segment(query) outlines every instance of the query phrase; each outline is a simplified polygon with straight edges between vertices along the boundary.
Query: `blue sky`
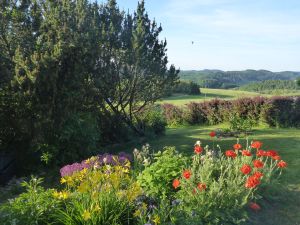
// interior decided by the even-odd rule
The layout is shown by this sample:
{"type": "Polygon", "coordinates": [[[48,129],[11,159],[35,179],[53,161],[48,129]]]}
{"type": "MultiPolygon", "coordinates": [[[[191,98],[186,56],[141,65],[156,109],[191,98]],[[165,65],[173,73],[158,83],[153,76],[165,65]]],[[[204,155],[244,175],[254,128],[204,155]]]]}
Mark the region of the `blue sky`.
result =
{"type": "MultiPolygon", "coordinates": [[[[283,71],[287,70],[300,71],[300,0],[146,0],[146,9],[151,19],[155,18],[157,22],[162,24],[163,30],[160,38],[166,38],[168,43],[168,55],[170,63],[174,64],[182,69],[213,69],[232,70],[255,69],[265,69],[273,71],[283,71]]],[[[136,8],[138,0],[118,0],[119,8],[132,11],[136,8]]]]}

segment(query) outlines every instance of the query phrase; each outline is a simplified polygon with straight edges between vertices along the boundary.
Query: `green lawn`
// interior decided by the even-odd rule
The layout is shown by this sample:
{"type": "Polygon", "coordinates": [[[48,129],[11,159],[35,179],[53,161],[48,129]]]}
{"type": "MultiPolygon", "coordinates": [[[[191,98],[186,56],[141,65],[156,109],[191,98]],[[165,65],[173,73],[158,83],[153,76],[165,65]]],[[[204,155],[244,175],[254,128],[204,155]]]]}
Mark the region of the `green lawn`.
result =
{"type": "MultiPolygon", "coordinates": [[[[284,160],[288,162],[288,167],[283,174],[281,181],[284,188],[274,194],[272,198],[261,200],[262,209],[260,212],[251,214],[251,225],[293,225],[300,224],[300,141],[300,129],[281,129],[257,128],[249,139],[261,140],[264,144],[262,148],[267,150],[272,149],[277,150],[284,160]]],[[[189,154],[193,154],[193,145],[197,140],[201,140],[204,145],[212,143],[208,135],[210,131],[223,126],[219,125],[214,126],[196,126],[167,129],[166,135],[162,137],[154,139],[148,141],[155,151],[160,150],[165,146],[176,146],[177,150],[189,154]]],[[[224,150],[229,149],[236,140],[233,138],[216,141],[224,150]]],[[[140,147],[142,142],[146,141],[141,139],[140,144],[132,143],[126,146],[123,150],[132,151],[134,147],[140,147]]],[[[242,144],[245,143],[245,140],[240,140],[242,144]]]]}
{"type": "Polygon", "coordinates": [[[194,95],[174,94],[173,96],[166,98],[165,98],[159,103],[168,103],[178,105],[182,105],[187,103],[191,101],[197,102],[207,100],[216,99],[214,98],[227,99],[233,99],[243,97],[265,96],[271,96],[269,95],[261,94],[253,92],[241,91],[237,90],[217,89],[213,89],[201,88],[201,95],[194,95]]]}
{"type": "MultiPolygon", "coordinates": [[[[216,98],[225,99],[232,99],[246,97],[250,97],[261,96],[270,97],[274,95],[255,93],[257,92],[250,92],[237,90],[225,89],[213,89],[201,88],[201,95],[195,95],[175,94],[170,97],[162,99],[159,103],[168,103],[176,105],[183,105],[187,103],[192,101],[197,102],[214,99],[216,98]]],[[[281,93],[279,94],[282,95],[300,95],[300,90],[299,92],[281,93]]]]}

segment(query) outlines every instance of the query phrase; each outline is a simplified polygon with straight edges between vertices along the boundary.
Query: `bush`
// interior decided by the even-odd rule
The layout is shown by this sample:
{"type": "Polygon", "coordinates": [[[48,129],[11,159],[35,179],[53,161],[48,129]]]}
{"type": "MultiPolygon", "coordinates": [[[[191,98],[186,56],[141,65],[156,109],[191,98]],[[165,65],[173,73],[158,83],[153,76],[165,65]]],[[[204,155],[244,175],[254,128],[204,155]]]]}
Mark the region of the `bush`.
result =
{"type": "Polygon", "coordinates": [[[269,125],[273,127],[293,127],[297,121],[293,121],[294,116],[295,114],[294,101],[293,97],[275,97],[268,99],[267,104],[264,109],[262,113],[262,117],[265,122],[269,125]]]}
{"type": "Polygon", "coordinates": [[[40,186],[42,179],[38,179],[33,177],[29,182],[23,182],[22,185],[26,188],[26,192],[23,193],[18,197],[9,201],[8,203],[1,205],[0,210],[0,216],[1,224],[6,225],[14,224],[18,225],[29,224],[47,224],[53,222],[51,216],[53,214],[55,214],[56,210],[59,206],[59,201],[53,198],[51,189],[46,190],[40,186]]]}
{"type": "Polygon", "coordinates": [[[171,104],[163,104],[162,107],[165,117],[167,123],[169,127],[175,126],[179,126],[177,125],[183,124],[184,121],[183,116],[183,110],[181,108],[171,104]]]}
{"type": "Polygon", "coordinates": [[[186,104],[186,110],[185,108],[184,113],[183,115],[184,119],[188,124],[192,125],[199,124],[203,124],[207,123],[207,118],[201,107],[202,105],[198,103],[193,102],[186,104]]]}
{"type": "Polygon", "coordinates": [[[226,122],[230,122],[231,129],[236,130],[248,130],[262,122],[272,127],[295,127],[300,126],[300,102],[299,97],[274,97],[272,98],[257,97],[253,98],[242,98],[235,100],[223,100],[215,99],[208,101],[198,103],[192,102],[187,104],[183,107],[180,107],[169,104],[162,105],[168,126],[178,126],[176,125],[187,123],[191,125],[202,124],[208,124],[213,125],[226,122]]]}
{"type": "Polygon", "coordinates": [[[172,188],[171,181],[180,174],[184,166],[184,159],[181,155],[176,153],[174,147],[165,147],[163,152],[159,152],[155,154],[154,161],[151,165],[145,167],[141,174],[137,178],[139,183],[147,195],[154,197],[158,197],[163,199],[171,197],[174,192],[172,188]]]}
{"type": "Polygon", "coordinates": [[[143,119],[143,121],[145,124],[146,133],[148,131],[152,132],[156,135],[159,135],[164,134],[166,125],[167,125],[162,109],[158,106],[157,106],[150,110],[144,112],[145,116],[143,119]]]}

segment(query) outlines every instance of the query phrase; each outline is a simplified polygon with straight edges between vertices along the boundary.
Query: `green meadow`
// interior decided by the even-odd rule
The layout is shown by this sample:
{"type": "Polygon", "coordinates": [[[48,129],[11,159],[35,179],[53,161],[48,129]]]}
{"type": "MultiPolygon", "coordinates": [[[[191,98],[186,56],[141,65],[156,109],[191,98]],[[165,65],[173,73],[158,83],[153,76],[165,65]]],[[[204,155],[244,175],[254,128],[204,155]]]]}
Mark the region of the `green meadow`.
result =
{"type": "MultiPolygon", "coordinates": [[[[217,98],[222,99],[233,99],[247,97],[263,96],[266,97],[277,96],[276,92],[273,93],[275,94],[262,94],[254,92],[243,91],[231,89],[215,89],[201,88],[201,95],[196,95],[178,94],[174,94],[173,96],[162,99],[159,103],[167,103],[177,105],[183,105],[189,102],[194,101],[192,102],[197,102],[209,100],[217,98]]],[[[280,93],[280,95],[287,96],[296,95],[300,95],[300,91],[293,91],[295,92],[290,92],[280,93]]]]}

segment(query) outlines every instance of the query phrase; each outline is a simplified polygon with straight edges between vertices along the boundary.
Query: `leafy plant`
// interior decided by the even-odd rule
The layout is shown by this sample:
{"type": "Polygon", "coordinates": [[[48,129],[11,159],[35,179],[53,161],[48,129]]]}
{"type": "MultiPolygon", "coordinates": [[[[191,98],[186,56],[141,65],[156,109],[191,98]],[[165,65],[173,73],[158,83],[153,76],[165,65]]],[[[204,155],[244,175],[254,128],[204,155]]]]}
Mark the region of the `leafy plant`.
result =
{"type": "Polygon", "coordinates": [[[53,198],[52,195],[53,191],[50,189],[46,190],[39,185],[43,182],[41,178],[32,177],[29,182],[23,182],[22,185],[26,190],[26,192],[22,193],[19,197],[9,200],[9,202],[1,205],[0,210],[0,216],[1,224],[5,225],[16,224],[22,225],[25,224],[47,224],[52,222],[51,217],[59,206],[59,201],[53,198]]]}
{"type": "Polygon", "coordinates": [[[180,154],[176,153],[175,147],[165,147],[162,152],[160,150],[154,157],[154,161],[151,165],[147,166],[137,178],[138,182],[146,193],[151,196],[155,196],[159,198],[170,198],[174,194],[174,190],[172,188],[171,181],[181,173],[185,163],[185,158],[180,154]]]}

